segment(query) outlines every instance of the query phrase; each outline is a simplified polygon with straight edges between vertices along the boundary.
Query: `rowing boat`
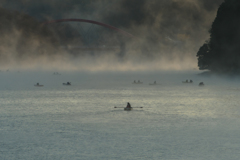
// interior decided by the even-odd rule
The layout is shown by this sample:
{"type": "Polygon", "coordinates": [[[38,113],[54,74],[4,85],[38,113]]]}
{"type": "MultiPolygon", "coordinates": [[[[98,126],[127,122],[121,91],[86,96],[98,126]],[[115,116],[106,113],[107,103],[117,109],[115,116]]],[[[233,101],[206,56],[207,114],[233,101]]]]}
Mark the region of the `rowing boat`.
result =
{"type": "Polygon", "coordinates": [[[33,86],[39,87],[43,87],[43,85],[41,85],[38,83],[37,83],[33,86]]]}
{"type": "Polygon", "coordinates": [[[37,85],[33,85],[36,87],[43,87],[43,85],[35,84],[37,85]]]}
{"type": "Polygon", "coordinates": [[[63,85],[71,85],[71,83],[63,83],[63,85]]]}
{"type": "Polygon", "coordinates": [[[143,82],[134,82],[131,84],[143,84],[143,82]]]}
{"type": "Polygon", "coordinates": [[[159,85],[156,83],[149,83],[149,85],[159,85]]]}
{"type": "Polygon", "coordinates": [[[142,107],[116,107],[116,106],[113,108],[124,108],[125,111],[130,111],[134,109],[132,108],[144,108],[142,107]]]}
{"type": "Polygon", "coordinates": [[[130,111],[134,108],[130,107],[125,107],[124,110],[126,111],[130,111]]]}

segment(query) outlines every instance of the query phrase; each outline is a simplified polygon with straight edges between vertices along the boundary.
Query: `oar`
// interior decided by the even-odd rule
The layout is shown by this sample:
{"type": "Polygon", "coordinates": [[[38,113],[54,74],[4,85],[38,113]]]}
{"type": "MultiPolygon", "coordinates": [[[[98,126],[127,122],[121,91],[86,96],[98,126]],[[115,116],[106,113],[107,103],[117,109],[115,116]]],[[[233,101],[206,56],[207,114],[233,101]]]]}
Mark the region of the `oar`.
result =
{"type": "Polygon", "coordinates": [[[124,107],[116,107],[116,106],[113,108],[126,108],[124,107]]]}
{"type": "MultiPolygon", "coordinates": [[[[113,108],[127,108],[125,107],[116,107],[116,106],[113,108]]],[[[142,107],[130,107],[133,108],[144,108],[142,107]]]]}

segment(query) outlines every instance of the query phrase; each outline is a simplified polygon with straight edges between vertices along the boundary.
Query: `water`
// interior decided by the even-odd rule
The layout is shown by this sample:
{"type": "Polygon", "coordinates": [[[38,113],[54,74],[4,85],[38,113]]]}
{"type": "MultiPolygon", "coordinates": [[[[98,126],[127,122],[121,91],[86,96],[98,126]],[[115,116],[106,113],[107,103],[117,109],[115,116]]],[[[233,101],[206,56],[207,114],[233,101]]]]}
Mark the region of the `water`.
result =
{"type": "Polygon", "coordinates": [[[239,126],[240,120],[240,83],[238,78],[233,79],[214,77],[203,77],[194,72],[185,73],[181,72],[141,73],[101,73],[97,74],[77,73],[63,73],[59,77],[46,72],[30,73],[1,72],[0,77],[0,159],[20,159],[28,160],[32,159],[71,160],[77,159],[86,160],[105,160],[109,159],[114,160],[156,159],[169,160],[238,160],[240,156],[240,130],[239,126]],[[125,111],[121,108],[115,109],[113,106],[124,107],[128,101],[134,107],[143,107],[143,109],[136,108],[131,111],[125,111]],[[182,80],[192,79],[194,84],[183,84],[182,80]],[[143,84],[132,84],[133,80],[142,80],[143,84]],[[72,86],[65,86],[61,84],[68,81],[72,82],[72,86]],[[202,81],[206,83],[204,87],[197,86],[202,81]],[[38,82],[45,87],[33,87],[38,82]],[[156,80],[159,85],[150,85],[156,80]]]}

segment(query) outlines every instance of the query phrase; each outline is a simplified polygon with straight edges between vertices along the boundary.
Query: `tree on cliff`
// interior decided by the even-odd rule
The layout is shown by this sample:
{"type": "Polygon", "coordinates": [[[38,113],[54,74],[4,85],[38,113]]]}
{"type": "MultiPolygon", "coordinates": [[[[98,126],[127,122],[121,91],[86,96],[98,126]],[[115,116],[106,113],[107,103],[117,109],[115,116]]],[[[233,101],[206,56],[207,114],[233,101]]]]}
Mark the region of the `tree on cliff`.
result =
{"type": "Polygon", "coordinates": [[[198,60],[198,65],[200,70],[208,69],[212,71],[229,72],[239,72],[240,70],[240,23],[239,19],[240,15],[240,0],[225,0],[220,6],[217,13],[217,17],[215,19],[210,30],[210,37],[209,41],[204,44],[199,50],[197,54],[198,60]]]}

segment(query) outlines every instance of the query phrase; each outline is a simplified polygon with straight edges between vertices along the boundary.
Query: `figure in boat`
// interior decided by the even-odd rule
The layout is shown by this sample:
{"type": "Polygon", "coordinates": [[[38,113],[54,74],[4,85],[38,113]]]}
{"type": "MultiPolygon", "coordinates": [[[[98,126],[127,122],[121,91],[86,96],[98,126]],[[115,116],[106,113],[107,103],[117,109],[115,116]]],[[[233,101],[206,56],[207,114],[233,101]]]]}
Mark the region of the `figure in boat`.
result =
{"type": "Polygon", "coordinates": [[[157,82],[155,80],[154,82],[149,84],[150,85],[157,85],[157,82]]]}
{"type": "Polygon", "coordinates": [[[142,82],[140,80],[136,81],[134,80],[133,84],[142,84],[142,82]]]}
{"type": "Polygon", "coordinates": [[[128,111],[132,110],[131,104],[128,102],[126,108],[125,106],[124,110],[128,111]]]}
{"type": "Polygon", "coordinates": [[[71,85],[71,83],[69,82],[65,83],[62,84],[64,85],[71,85]]]}
{"type": "Polygon", "coordinates": [[[131,108],[131,105],[128,101],[126,108],[131,108]]]}
{"type": "Polygon", "coordinates": [[[193,81],[192,80],[188,81],[188,78],[187,80],[182,82],[183,83],[193,83],[193,81]]]}
{"type": "Polygon", "coordinates": [[[53,75],[62,75],[60,73],[56,72],[54,72],[53,75]]]}
{"type": "Polygon", "coordinates": [[[41,87],[44,86],[39,84],[39,83],[37,83],[33,86],[41,87]]]}

